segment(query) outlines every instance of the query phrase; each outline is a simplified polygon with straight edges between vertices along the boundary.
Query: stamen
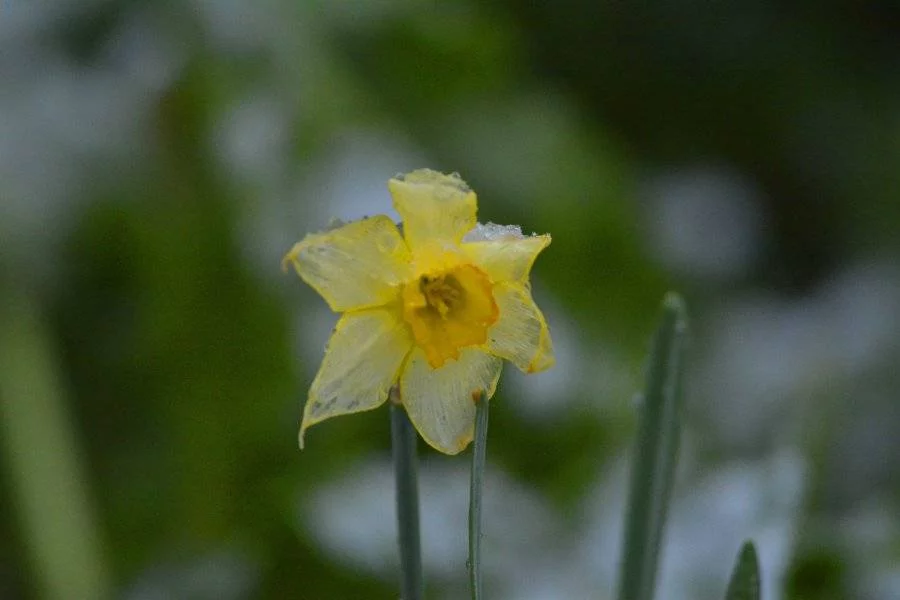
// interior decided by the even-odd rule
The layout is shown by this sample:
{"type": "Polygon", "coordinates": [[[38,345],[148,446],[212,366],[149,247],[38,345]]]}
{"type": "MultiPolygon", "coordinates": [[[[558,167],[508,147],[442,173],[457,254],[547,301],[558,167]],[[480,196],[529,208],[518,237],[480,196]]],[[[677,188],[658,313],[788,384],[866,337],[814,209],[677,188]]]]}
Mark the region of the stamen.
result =
{"type": "Polygon", "coordinates": [[[425,351],[432,368],[439,368],[446,360],[458,358],[460,349],[472,345],[483,344],[487,338],[487,329],[498,319],[498,309],[492,295],[491,282],[485,274],[472,265],[460,265],[446,271],[431,271],[410,282],[403,290],[403,317],[411,327],[415,341],[425,351]]]}
{"type": "Polygon", "coordinates": [[[451,311],[458,306],[463,296],[463,292],[459,283],[453,275],[442,275],[435,277],[424,275],[420,279],[420,291],[425,298],[428,307],[437,311],[442,319],[446,319],[451,311]]]}

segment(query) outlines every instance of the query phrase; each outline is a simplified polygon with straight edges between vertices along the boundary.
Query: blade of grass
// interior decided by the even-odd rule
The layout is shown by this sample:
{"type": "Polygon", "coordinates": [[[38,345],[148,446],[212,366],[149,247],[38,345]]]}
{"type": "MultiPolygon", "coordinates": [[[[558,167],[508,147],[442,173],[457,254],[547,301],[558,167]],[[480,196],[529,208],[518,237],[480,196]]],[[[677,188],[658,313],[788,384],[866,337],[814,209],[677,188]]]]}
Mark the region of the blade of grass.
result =
{"type": "Polygon", "coordinates": [[[487,400],[480,396],[476,401],[476,413],[475,434],[473,446],[470,492],[469,519],[469,552],[468,565],[472,600],[481,600],[481,553],[480,549],[481,533],[481,515],[483,480],[486,456],[489,405],[487,400]]]}
{"type": "Polygon", "coordinates": [[[725,600],[760,600],[760,574],[757,553],[753,542],[749,540],[743,544],[734,566],[726,593],[725,600]]]}
{"type": "Polygon", "coordinates": [[[32,568],[36,597],[52,599],[75,598],[101,599],[111,597],[111,583],[98,524],[77,429],[71,416],[55,355],[54,340],[35,300],[22,290],[9,286],[0,306],[0,466],[5,468],[10,487],[11,506],[4,506],[4,510],[14,510],[21,523],[24,550],[32,568]]]}
{"type": "Polygon", "coordinates": [[[687,325],[684,302],[677,294],[668,293],[663,303],[662,321],[655,335],[649,362],[633,462],[618,596],[620,600],[652,600],[654,592],[656,575],[676,462],[680,427],[682,360],[687,325]]]}
{"type": "Polygon", "coordinates": [[[401,580],[401,600],[421,600],[424,596],[424,586],[421,557],[418,489],[417,476],[417,434],[408,417],[404,408],[396,401],[396,397],[392,395],[391,415],[392,451],[396,482],[396,505],[397,509],[401,580]]]}

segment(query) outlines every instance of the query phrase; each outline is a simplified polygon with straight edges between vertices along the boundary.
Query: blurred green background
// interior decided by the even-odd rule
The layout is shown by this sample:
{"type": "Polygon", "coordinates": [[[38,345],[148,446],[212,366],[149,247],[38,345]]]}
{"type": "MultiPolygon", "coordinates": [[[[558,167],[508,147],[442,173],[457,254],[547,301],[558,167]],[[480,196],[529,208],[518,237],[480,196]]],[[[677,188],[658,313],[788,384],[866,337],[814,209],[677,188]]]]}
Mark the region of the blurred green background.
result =
{"type": "MultiPolygon", "coordinates": [[[[664,291],[676,288],[688,299],[692,322],[687,428],[660,576],[660,599],[721,598],[734,556],[746,536],[758,541],[767,599],[897,599],[900,595],[900,128],[900,9],[895,2],[561,2],[261,1],[10,0],[0,3],[0,579],[0,599],[396,598],[396,552],[387,411],[379,410],[314,426],[301,453],[295,440],[303,400],[335,318],[316,295],[278,263],[293,242],[330,221],[391,212],[387,178],[418,167],[459,172],[480,195],[480,218],[555,236],[533,271],[535,295],[549,317],[559,366],[529,379],[508,368],[492,406],[483,563],[489,597],[514,600],[610,598],[615,588],[628,458],[645,354],[664,291]]],[[[421,446],[425,564],[430,598],[465,598],[467,459],[441,456],[421,446]]]]}

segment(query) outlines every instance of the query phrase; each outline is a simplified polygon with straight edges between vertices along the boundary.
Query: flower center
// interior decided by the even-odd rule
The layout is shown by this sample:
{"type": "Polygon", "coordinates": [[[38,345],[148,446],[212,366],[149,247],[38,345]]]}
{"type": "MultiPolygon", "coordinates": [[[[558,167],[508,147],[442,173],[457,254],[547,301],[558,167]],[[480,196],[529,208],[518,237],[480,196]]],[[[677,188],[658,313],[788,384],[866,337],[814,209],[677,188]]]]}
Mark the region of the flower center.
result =
{"type": "Polygon", "coordinates": [[[460,349],[468,346],[484,344],[487,340],[487,330],[498,319],[499,311],[493,297],[492,283],[486,274],[473,265],[464,264],[440,271],[425,273],[405,285],[402,294],[404,319],[410,325],[415,340],[425,353],[430,365],[434,368],[440,368],[448,359],[458,359],[460,349]]]}

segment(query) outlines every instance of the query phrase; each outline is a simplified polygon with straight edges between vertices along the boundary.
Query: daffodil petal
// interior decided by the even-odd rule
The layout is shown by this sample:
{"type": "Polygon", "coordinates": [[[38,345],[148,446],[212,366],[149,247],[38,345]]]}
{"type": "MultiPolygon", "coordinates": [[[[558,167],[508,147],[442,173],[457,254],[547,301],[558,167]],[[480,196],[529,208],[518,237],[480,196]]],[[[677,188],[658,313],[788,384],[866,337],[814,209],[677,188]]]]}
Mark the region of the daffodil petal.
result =
{"type": "Polygon", "coordinates": [[[462,244],[463,252],[496,283],[509,282],[523,282],[527,280],[532,266],[540,252],[551,243],[551,235],[540,235],[518,238],[470,242],[462,244]]]}
{"type": "Polygon", "coordinates": [[[437,450],[447,454],[457,454],[465,448],[474,437],[475,401],[487,401],[494,393],[502,367],[502,360],[474,347],[462,350],[458,360],[446,362],[440,369],[432,369],[423,351],[417,347],[411,354],[401,376],[400,385],[401,399],[413,424],[426,442],[437,450]]]}
{"type": "Polygon", "coordinates": [[[402,218],[405,239],[413,250],[423,245],[446,243],[458,244],[466,233],[475,226],[477,206],[476,195],[458,175],[446,175],[427,169],[422,169],[390,180],[388,186],[393,199],[394,206],[402,218]]]}
{"type": "MultiPolygon", "coordinates": [[[[531,363],[527,369],[527,373],[536,373],[551,369],[555,364],[555,357],[550,332],[545,320],[542,321],[541,333],[537,351],[531,363]]],[[[541,315],[542,320],[544,315],[541,315]]]]}
{"type": "Polygon", "coordinates": [[[410,253],[395,224],[386,216],[382,215],[343,225],[326,232],[308,235],[285,256],[284,265],[292,264],[301,278],[322,295],[332,310],[341,312],[385,305],[398,297],[400,285],[411,276],[410,253]]]}
{"type": "Polygon", "coordinates": [[[494,297],[500,312],[500,319],[488,330],[488,340],[486,347],[491,353],[508,360],[527,374],[549,369],[554,363],[552,343],[545,318],[534,302],[526,285],[507,283],[494,286],[494,297]]]}
{"type": "Polygon", "coordinates": [[[413,345],[407,326],[401,320],[398,311],[387,309],[372,309],[364,311],[345,314],[341,317],[328,344],[321,367],[310,388],[299,436],[301,449],[305,430],[315,424],[331,417],[373,409],[379,406],[387,399],[390,389],[397,381],[400,369],[413,345]]]}

